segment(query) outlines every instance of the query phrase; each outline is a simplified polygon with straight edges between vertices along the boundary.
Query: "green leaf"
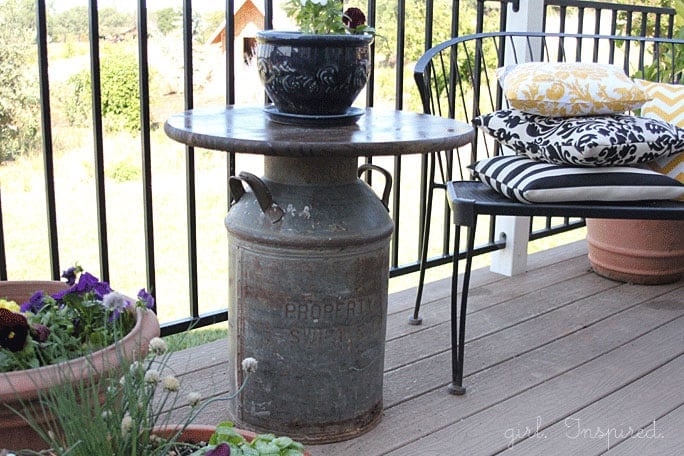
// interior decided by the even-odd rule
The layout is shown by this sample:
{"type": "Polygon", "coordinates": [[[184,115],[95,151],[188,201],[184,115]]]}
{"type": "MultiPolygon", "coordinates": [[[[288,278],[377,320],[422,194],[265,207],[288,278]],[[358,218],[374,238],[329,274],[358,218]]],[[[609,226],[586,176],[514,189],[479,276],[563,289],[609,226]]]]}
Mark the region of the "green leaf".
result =
{"type": "Polygon", "coordinates": [[[294,442],[291,438],[287,437],[278,437],[272,441],[272,443],[280,448],[287,448],[294,442]]]}
{"type": "Polygon", "coordinates": [[[253,445],[258,442],[267,442],[269,443],[275,439],[277,439],[275,435],[271,433],[265,433],[263,434],[258,434],[253,441],[253,445]]]}
{"type": "MultiPolygon", "coordinates": [[[[244,445],[246,446],[241,447],[240,451],[242,456],[258,456],[260,455],[259,451],[249,446],[244,445]]],[[[230,456],[233,456],[232,452],[230,456]]]]}
{"type": "Polygon", "coordinates": [[[243,436],[236,431],[232,422],[226,421],[217,425],[216,430],[210,439],[208,443],[212,445],[217,445],[221,443],[227,443],[236,445],[240,445],[246,443],[246,441],[243,436]]]}
{"type": "Polygon", "coordinates": [[[281,452],[281,456],[303,456],[304,454],[303,449],[301,450],[292,448],[288,448],[281,452]]]}
{"type": "Polygon", "coordinates": [[[258,450],[260,455],[275,455],[280,456],[280,448],[272,443],[263,441],[259,441],[253,446],[258,450]]]}

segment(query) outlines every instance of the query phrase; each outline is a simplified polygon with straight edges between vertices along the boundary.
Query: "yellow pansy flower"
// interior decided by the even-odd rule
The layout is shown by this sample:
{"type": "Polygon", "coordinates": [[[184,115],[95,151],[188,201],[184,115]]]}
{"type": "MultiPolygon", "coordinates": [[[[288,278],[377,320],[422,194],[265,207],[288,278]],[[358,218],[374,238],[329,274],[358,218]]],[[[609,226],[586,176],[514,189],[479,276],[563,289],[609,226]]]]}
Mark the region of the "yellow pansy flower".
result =
{"type": "Polygon", "coordinates": [[[13,312],[20,312],[20,307],[15,301],[11,301],[3,299],[0,299],[0,308],[3,308],[9,310],[13,312]]]}

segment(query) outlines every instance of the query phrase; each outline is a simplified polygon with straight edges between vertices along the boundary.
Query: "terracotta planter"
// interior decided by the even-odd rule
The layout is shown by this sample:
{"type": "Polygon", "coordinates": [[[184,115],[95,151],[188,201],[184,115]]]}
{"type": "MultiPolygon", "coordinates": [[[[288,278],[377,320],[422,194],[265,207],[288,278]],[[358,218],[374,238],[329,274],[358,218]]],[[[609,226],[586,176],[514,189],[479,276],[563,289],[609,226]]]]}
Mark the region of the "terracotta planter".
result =
{"type": "MultiPolygon", "coordinates": [[[[196,444],[196,443],[207,442],[215,431],[216,427],[209,425],[202,425],[197,424],[187,426],[183,432],[182,432],[180,440],[184,442],[196,444]]],[[[162,436],[167,436],[175,434],[179,428],[178,426],[166,426],[158,429],[155,432],[162,436]]],[[[234,429],[247,440],[251,442],[256,437],[256,433],[248,430],[237,429],[234,429]]],[[[304,451],[305,456],[310,456],[310,453],[304,451]]]]}
{"type": "MultiPolygon", "coordinates": [[[[197,443],[207,442],[215,431],[216,427],[212,425],[193,424],[186,427],[184,431],[182,432],[179,440],[186,443],[199,444],[197,443]]],[[[177,425],[170,425],[161,427],[155,429],[154,433],[164,437],[168,437],[174,435],[181,427],[177,425]]],[[[246,430],[234,429],[247,440],[251,442],[256,437],[256,433],[246,430]]]]}
{"type": "MultiPolygon", "coordinates": [[[[76,382],[93,377],[92,370],[102,373],[117,367],[121,356],[131,359],[147,353],[149,341],[160,334],[159,322],[152,311],[138,309],[136,324],[129,334],[118,343],[110,346],[84,357],[76,358],[67,362],[34,369],[0,374],[0,439],[0,448],[41,450],[45,444],[25,421],[8,408],[22,409],[22,404],[35,404],[40,390],[59,384],[69,378],[76,382]]],[[[0,281],[0,294],[3,298],[23,303],[37,290],[42,290],[49,295],[65,288],[65,284],[61,282],[39,281],[0,281]]]]}
{"type": "Polygon", "coordinates": [[[680,280],[684,274],[684,221],[587,219],[587,235],[589,259],[595,272],[602,276],[615,280],[638,284],[661,284],[674,282],[680,280]]]}

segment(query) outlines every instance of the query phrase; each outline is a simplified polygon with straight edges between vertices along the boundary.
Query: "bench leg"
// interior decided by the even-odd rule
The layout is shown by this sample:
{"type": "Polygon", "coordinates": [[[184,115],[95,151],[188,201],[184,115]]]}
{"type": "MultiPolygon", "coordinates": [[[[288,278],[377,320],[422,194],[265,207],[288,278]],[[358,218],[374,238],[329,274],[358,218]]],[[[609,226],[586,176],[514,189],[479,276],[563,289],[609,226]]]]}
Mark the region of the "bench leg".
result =
{"type": "Polygon", "coordinates": [[[422,229],[422,240],[420,248],[419,280],[413,314],[409,316],[408,323],[411,325],[418,325],[422,324],[422,318],[419,314],[424,286],[430,229],[431,224],[432,204],[434,195],[435,161],[435,156],[436,152],[431,152],[429,158],[429,170],[427,178],[427,195],[424,216],[424,221],[422,229]]]}
{"type": "Polygon", "coordinates": [[[465,394],[466,390],[463,386],[463,377],[465,333],[468,294],[476,228],[476,217],[473,224],[467,228],[468,237],[467,241],[466,260],[466,266],[463,279],[461,298],[460,313],[458,306],[458,264],[460,237],[460,225],[455,225],[455,240],[451,290],[451,332],[452,354],[452,382],[448,388],[450,393],[456,395],[461,395],[465,394]]]}

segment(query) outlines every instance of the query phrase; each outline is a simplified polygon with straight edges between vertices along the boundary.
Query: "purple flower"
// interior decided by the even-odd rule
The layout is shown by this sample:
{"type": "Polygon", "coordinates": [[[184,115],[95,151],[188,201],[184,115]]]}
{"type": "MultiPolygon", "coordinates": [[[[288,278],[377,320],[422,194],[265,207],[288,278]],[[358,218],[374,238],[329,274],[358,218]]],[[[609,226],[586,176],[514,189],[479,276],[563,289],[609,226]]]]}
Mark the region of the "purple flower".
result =
{"type": "Polygon", "coordinates": [[[74,291],[75,286],[71,287],[56,293],[52,294],[51,297],[57,301],[59,301],[66,295],[74,291]]]}
{"type": "Polygon", "coordinates": [[[0,346],[13,352],[17,352],[23,349],[29,330],[29,325],[26,317],[18,313],[15,313],[7,309],[0,308],[0,346]]]}
{"type": "Polygon", "coordinates": [[[61,277],[66,279],[69,286],[73,286],[75,284],[77,276],[77,272],[80,272],[80,267],[74,266],[72,266],[63,272],[61,277]]]}
{"type": "Polygon", "coordinates": [[[43,301],[44,295],[43,291],[37,291],[30,297],[28,302],[22,304],[20,308],[21,312],[25,313],[26,312],[38,313],[38,312],[44,305],[43,301]]]}
{"type": "Polygon", "coordinates": [[[50,334],[50,330],[47,326],[40,324],[34,324],[31,328],[31,334],[33,338],[37,341],[41,343],[46,342],[50,334]]]}
{"type": "Polygon", "coordinates": [[[149,293],[143,288],[144,289],[140,289],[137,295],[137,296],[141,302],[142,301],[148,309],[152,310],[156,310],[155,305],[155,299],[153,295],[149,293]]]}
{"type": "Polygon", "coordinates": [[[100,282],[98,278],[87,272],[83,272],[79,278],[78,282],[73,290],[79,293],[93,292],[97,298],[101,300],[106,295],[113,291],[107,282],[100,282]]]}
{"type": "Polygon", "coordinates": [[[99,281],[99,279],[87,272],[82,272],[76,284],[67,289],[52,295],[53,298],[58,301],[64,298],[68,294],[75,293],[79,295],[92,292],[97,300],[102,300],[104,296],[113,291],[108,283],[99,281]]]}
{"type": "Polygon", "coordinates": [[[231,452],[230,447],[227,443],[221,443],[221,444],[205,453],[203,454],[206,456],[230,456],[231,452]]]}
{"type": "Polygon", "coordinates": [[[365,15],[360,9],[355,7],[351,7],[344,12],[342,20],[345,26],[353,30],[360,26],[365,25],[366,21],[365,15]]]}

